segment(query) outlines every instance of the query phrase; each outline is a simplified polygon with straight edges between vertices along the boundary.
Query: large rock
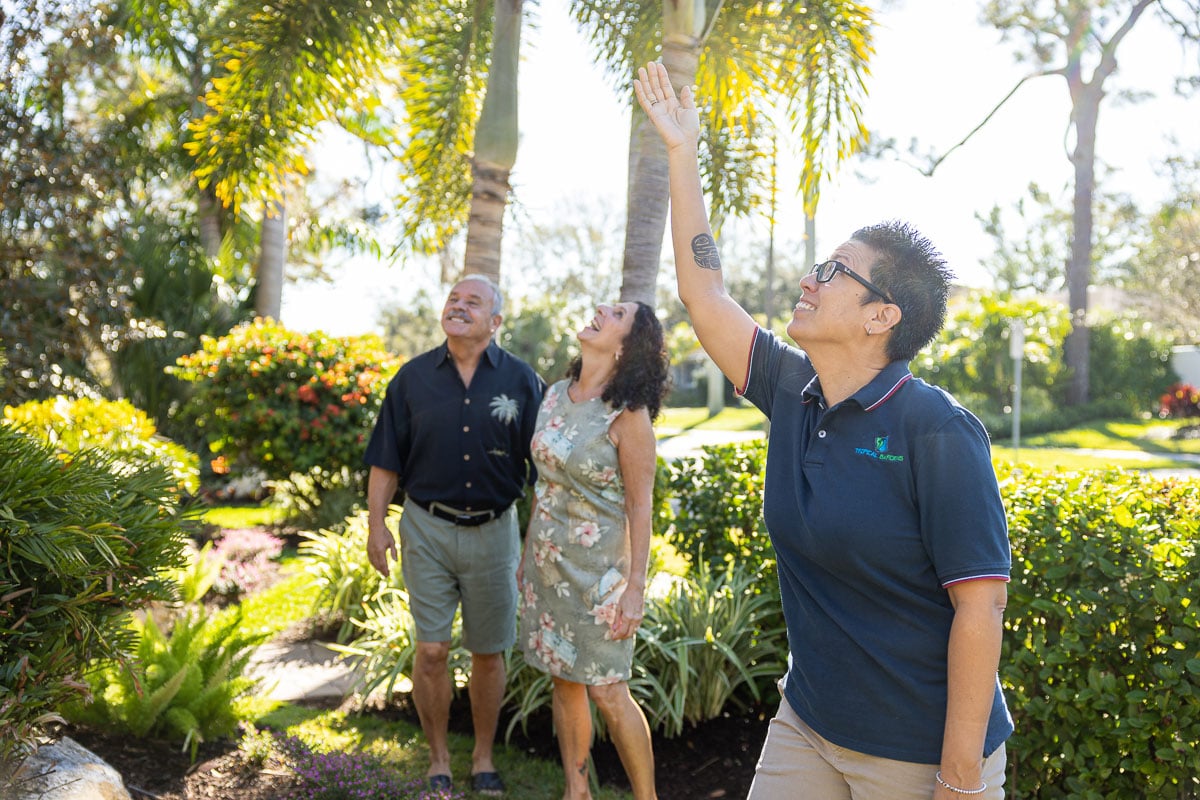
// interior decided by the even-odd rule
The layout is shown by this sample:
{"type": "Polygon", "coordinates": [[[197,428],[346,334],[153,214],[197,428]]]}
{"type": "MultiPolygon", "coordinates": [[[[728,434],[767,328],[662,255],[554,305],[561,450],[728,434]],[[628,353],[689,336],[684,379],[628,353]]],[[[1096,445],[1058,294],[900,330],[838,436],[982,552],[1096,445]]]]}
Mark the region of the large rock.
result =
{"type": "Polygon", "coordinates": [[[108,764],[70,738],[63,738],[57,742],[41,746],[22,766],[15,777],[13,790],[4,793],[4,800],[132,800],[120,775],[108,764]]]}

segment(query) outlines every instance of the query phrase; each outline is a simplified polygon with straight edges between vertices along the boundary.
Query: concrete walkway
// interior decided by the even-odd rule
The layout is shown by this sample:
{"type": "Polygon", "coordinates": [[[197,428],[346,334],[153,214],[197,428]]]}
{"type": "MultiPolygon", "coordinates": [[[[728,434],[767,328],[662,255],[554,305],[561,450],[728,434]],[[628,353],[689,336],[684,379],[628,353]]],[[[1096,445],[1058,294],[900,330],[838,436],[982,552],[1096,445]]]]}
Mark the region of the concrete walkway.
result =
{"type": "Polygon", "coordinates": [[[267,643],[257,649],[247,670],[248,675],[261,680],[258,692],[278,701],[337,701],[348,695],[356,682],[352,660],[346,659],[317,640],[287,643],[267,643]]]}
{"type": "Polygon", "coordinates": [[[762,431],[718,431],[693,429],[681,430],[663,429],[658,432],[658,454],[668,461],[699,454],[701,447],[762,439],[764,435],[762,431]]]}

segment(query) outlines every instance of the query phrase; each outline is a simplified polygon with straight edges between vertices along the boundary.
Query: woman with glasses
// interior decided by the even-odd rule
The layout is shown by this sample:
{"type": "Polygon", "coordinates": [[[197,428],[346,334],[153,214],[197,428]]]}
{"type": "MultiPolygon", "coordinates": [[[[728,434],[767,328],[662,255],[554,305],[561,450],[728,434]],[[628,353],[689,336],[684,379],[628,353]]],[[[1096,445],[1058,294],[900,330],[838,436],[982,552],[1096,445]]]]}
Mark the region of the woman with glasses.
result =
{"type": "Polygon", "coordinates": [[[1011,558],[1005,518],[983,425],[948,394],[912,376],[907,363],[938,333],[944,322],[951,273],[931,243],[906,224],[893,222],[861,228],[804,277],[787,332],[796,348],[763,329],[727,294],[705,209],[697,160],[700,116],[688,87],[677,98],[664,67],[653,62],[639,71],[634,94],[667,145],[670,173],[671,225],[679,291],[701,344],[738,390],[771,419],[763,512],[776,554],[790,653],[779,712],[770,725],[750,792],[752,800],[807,798],[817,800],[1002,799],[1006,739],[1013,729],[997,675],[1011,558]]]}

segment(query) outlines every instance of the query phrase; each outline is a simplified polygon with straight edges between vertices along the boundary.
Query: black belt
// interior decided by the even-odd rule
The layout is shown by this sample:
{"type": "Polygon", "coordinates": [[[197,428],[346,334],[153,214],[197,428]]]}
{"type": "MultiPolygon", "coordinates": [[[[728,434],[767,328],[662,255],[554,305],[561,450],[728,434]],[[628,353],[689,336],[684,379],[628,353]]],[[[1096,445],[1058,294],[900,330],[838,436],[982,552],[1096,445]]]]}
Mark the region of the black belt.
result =
{"type": "Polygon", "coordinates": [[[425,503],[410,497],[410,501],[426,512],[436,517],[463,527],[476,527],[491,521],[499,517],[507,510],[509,505],[498,509],[474,512],[462,511],[435,501],[425,503]]]}

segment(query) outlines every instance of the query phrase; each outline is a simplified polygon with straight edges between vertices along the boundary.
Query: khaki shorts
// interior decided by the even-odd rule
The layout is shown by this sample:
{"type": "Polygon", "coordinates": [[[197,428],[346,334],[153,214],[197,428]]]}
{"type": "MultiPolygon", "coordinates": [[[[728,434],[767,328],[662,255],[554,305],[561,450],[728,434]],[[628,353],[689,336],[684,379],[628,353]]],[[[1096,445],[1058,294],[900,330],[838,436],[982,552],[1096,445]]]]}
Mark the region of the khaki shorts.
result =
{"type": "MultiPolygon", "coordinates": [[[[859,753],[833,744],[815,732],[797,716],[787,700],[783,699],[777,714],[771,721],[747,800],[928,800],[934,794],[937,766],[900,761],[859,753]]],[[[982,778],[987,784],[987,792],[969,796],[974,800],[1003,800],[1006,760],[1006,748],[1002,745],[983,762],[982,778]]]]}
{"type": "Polygon", "coordinates": [[[517,584],[515,578],[519,555],[519,540],[515,504],[494,520],[475,527],[460,526],[433,516],[411,502],[406,502],[399,524],[402,573],[408,593],[419,642],[450,642],[455,612],[461,604],[462,614],[463,646],[472,653],[488,654],[501,652],[511,647],[516,639],[517,584]]]}

